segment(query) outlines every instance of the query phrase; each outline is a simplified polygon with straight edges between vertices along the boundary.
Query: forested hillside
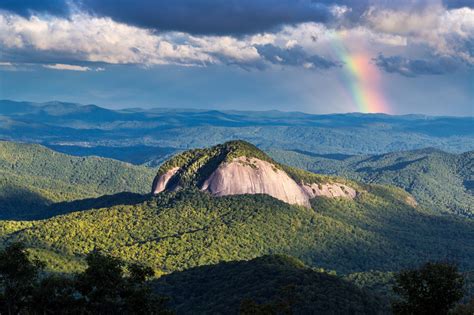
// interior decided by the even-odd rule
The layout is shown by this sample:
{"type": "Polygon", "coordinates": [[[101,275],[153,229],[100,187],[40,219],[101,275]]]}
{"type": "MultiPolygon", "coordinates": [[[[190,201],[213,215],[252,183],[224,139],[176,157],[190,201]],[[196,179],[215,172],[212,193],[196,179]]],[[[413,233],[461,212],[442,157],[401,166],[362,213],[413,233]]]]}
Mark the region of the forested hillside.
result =
{"type": "MultiPolygon", "coordinates": [[[[295,307],[328,308],[345,305],[355,312],[364,313],[387,307],[390,281],[393,273],[403,268],[414,267],[431,260],[457,261],[462,272],[474,269],[474,223],[472,219],[442,214],[428,207],[418,206],[407,192],[393,186],[360,183],[339,177],[315,174],[276,163],[274,168],[283,170],[297,182],[325,183],[337,180],[354,187],[358,193],[352,198],[328,198],[320,196],[311,200],[310,207],[291,205],[264,194],[215,197],[193,185],[183,184],[198,182],[200,177],[224,162],[242,156],[248,156],[275,163],[272,159],[250,144],[238,140],[209,149],[195,150],[179,155],[163,165],[159,172],[163,172],[172,167],[186,165],[182,184],[177,191],[166,191],[153,196],[149,193],[156,170],[101,158],[82,158],[63,155],[40,146],[2,142],[0,161],[3,199],[12,203],[2,203],[4,215],[12,218],[30,215],[44,220],[28,221],[0,220],[0,240],[3,245],[18,241],[24,242],[33,256],[45,262],[47,272],[69,273],[85,270],[85,254],[97,249],[128,262],[137,262],[151,266],[158,276],[166,276],[158,280],[160,288],[174,297],[173,304],[180,312],[200,311],[204,304],[219,310],[228,303],[233,307],[268,307],[281,300],[279,286],[296,284],[295,294],[312,301],[295,307]],[[203,275],[215,271],[216,277],[209,276],[207,286],[219,285],[220,273],[235,273],[246,267],[250,278],[255,272],[260,274],[259,282],[247,282],[253,300],[246,300],[249,296],[228,290],[222,291],[219,299],[212,303],[211,291],[203,291],[202,304],[188,302],[187,292],[200,282],[203,275]],[[257,258],[263,255],[289,255],[301,260],[303,264],[289,258],[257,258]],[[334,288],[331,299],[321,291],[320,283],[327,290],[334,288]],[[375,303],[371,295],[383,296],[382,305],[375,303]],[[349,284],[346,280],[373,292],[367,293],[349,284]],[[339,278],[319,273],[325,270],[338,274],[339,278]],[[17,187],[22,187],[25,193],[14,198],[17,187]],[[249,262],[222,263],[242,260],[253,260],[249,262]],[[28,199],[34,192],[39,199],[28,199]],[[271,290],[265,290],[271,283],[275,284],[271,290]]],[[[467,155],[456,164],[456,174],[470,174],[472,159],[467,155]]],[[[406,166],[401,159],[384,157],[378,161],[397,161],[406,166]]],[[[235,287],[244,279],[235,279],[235,287]]],[[[309,157],[292,152],[299,157],[309,157]]]]}
{"type": "Polygon", "coordinates": [[[368,183],[375,183],[395,185],[411,193],[419,203],[434,210],[459,214],[472,217],[474,213],[474,196],[473,192],[474,174],[474,151],[457,154],[448,153],[435,149],[424,149],[420,150],[397,152],[380,155],[349,156],[345,155],[320,155],[307,152],[297,151],[269,150],[268,153],[277,161],[317,173],[337,175],[368,183]]]}
{"type": "Polygon", "coordinates": [[[107,194],[113,194],[125,191],[148,194],[155,171],[151,169],[108,159],[93,157],[84,158],[70,156],[56,152],[39,145],[25,144],[1,141],[0,146],[0,218],[5,219],[40,217],[47,214],[47,207],[53,203],[88,198],[95,198],[107,194]]]}
{"type": "Polygon", "coordinates": [[[198,267],[164,276],[155,282],[155,287],[159,293],[171,297],[170,304],[174,306],[178,314],[239,314],[239,311],[248,314],[254,314],[260,311],[269,311],[273,310],[288,311],[298,314],[328,313],[379,314],[387,310],[382,301],[377,297],[336,276],[309,268],[296,258],[278,255],[261,257],[248,261],[226,262],[214,265],[198,267]]]}
{"type": "Polygon", "coordinates": [[[161,274],[216,262],[252,258],[271,253],[284,253],[300,258],[307,264],[346,273],[375,270],[390,271],[430,260],[454,258],[465,268],[472,268],[474,248],[470,241],[474,236],[474,225],[472,221],[440,216],[414,208],[405,202],[406,194],[396,189],[375,186],[369,188],[354,201],[320,198],[314,200],[312,209],[289,205],[265,195],[234,196],[215,198],[206,193],[187,191],[176,193],[163,193],[146,201],[128,205],[117,205],[101,209],[76,212],[42,221],[13,224],[3,220],[4,240],[22,240],[54,261],[58,255],[64,261],[54,266],[65,272],[74,270],[84,254],[96,248],[128,260],[137,260],[153,267],[161,274]]]}

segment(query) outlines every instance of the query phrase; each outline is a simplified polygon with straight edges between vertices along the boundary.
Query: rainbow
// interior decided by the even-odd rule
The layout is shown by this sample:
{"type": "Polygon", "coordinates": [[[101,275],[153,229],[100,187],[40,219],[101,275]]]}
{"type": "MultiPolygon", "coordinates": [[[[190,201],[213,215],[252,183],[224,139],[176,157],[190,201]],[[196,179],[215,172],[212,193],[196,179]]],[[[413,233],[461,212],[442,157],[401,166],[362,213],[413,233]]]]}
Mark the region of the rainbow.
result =
{"type": "Polygon", "coordinates": [[[339,32],[335,32],[334,38],[330,41],[332,48],[338,57],[344,64],[344,85],[348,87],[353,103],[357,106],[357,111],[365,113],[390,113],[389,108],[381,92],[379,71],[375,65],[371,62],[371,58],[366,52],[351,53],[347,50],[343,42],[343,33],[339,32]]]}

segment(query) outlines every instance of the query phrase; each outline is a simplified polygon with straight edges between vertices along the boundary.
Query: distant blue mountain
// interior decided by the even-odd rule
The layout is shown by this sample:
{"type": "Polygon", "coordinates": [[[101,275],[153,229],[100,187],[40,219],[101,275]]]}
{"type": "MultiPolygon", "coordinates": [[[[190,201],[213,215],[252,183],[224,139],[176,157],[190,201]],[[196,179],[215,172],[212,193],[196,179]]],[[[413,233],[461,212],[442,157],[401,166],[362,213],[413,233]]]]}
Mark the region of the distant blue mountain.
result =
{"type": "Polygon", "coordinates": [[[298,112],[264,111],[243,111],[231,110],[227,111],[165,108],[145,109],[135,108],[120,110],[111,110],[92,105],[84,105],[54,101],[45,103],[17,102],[3,99],[0,103],[0,138],[12,140],[41,143],[67,153],[82,155],[89,154],[120,158],[119,149],[111,153],[104,149],[108,147],[121,148],[141,148],[121,159],[136,163],[148,162],[153,163],[174,152],[190,148],[208,146],[234,139],[241,139],[249,141],[264,149],[269,148],[304,151],[317,154],[379,154],[394,151],[418,149],[428,147],[433,147],[449,152],[457,153],[474,150],[474,117],[439,117],[420,115],[397,116],[382,114],[363,114],[359,113],[315,115],[298,112]]]}

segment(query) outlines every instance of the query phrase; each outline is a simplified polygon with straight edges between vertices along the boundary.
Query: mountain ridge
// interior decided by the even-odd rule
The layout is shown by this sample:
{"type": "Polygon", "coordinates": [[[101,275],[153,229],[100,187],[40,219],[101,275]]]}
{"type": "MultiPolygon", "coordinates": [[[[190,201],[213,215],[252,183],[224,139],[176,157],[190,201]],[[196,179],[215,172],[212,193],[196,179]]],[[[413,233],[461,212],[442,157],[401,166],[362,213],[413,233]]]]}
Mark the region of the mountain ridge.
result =
{"type": "Polygon", "coordinates": [[[138,166],[123,162],[99,157],[75,157],[54,151],[38,144],[18,143],[6,141],[0,141],[0,218],[5,219],[32,218],[41,217],[49,215],[49,206],[55,203],[95,197],[127,191],[138,193],[147,193],[153,177],[154,170],[143,166],[138,166]]]}
{"type": "MultiPolygon", "coordinates": [[[[61,114],[61,101],[50,107],[50,112],[38,110],[38,106],[23,102],[0,102],[0,114],[9,120],[0,119],[0,138],[40,143],[50,146],[69,145],[60,148],[64,153],[77,152],[86,145],[89,154],[108,154],[100,147],[130,147],[147,146],[152,151],[154,147],[171,148],[176,152],[194,148],[211,146],[235,139],[241,139],[252,142],[261,148],[299,149],[315,153],[334,154],[375,154],[431,146],[452,152],[474,150],[474,132],[472,128],[473,117],[428,117],[416,115],[400,116],[369,114],[351,114],[317,115],[287,112],[264,112],[201,110],[168,110],[164,109],[147,111],[113,110],[89,106],[89,112],[83,114],[84,108],[68,114],[61,114]],[[35,111],[27,111],[29,105],[35,111]],[[12,107],[15,111],[5,110],[12,107]]],[[[141,158],[138,154],[136,160],[141,158]]]]}
{"type": "Polygon", "coordinates": [[[435,148],[425,148],[423,149],[377,155],[369,155],[338,157],[319,155],[301,151],[277,150],[270,150],[269,153],[274,159],[287,164],[314,172],[340,176],[362,182],[394,185],[409,192],[424,206],[438,211],[458,214],[472,217],[474,212],[473,206],[474,202],[474,151],[469,151],[459,154],[448,153],[435,148]]]}

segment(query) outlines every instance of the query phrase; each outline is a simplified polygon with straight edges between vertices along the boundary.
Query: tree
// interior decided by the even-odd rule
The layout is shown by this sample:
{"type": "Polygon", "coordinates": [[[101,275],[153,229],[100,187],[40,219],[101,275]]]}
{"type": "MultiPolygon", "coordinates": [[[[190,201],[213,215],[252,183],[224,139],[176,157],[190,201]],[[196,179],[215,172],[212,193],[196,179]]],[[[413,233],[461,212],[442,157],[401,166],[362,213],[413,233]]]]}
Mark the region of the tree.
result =
{"type": "Polygon", "coordinates": [[[78,297],[75,280],[73,278],[57,275],[51,275],[42,279],[34,291],[30,308],[33,314],[79,314],[84,313],[85,307],[84,301],[79,298],[78,297]]]}
{"type": "Polygon", "coordinates": [[[403,270],[394,277],[396,282],[393,288],[394,292],[399,295],[400,299],[392,304],[394,314],[418,314],[422,315],[427,314],[446,314],[463,296],[464,279],[461,273],[459,273],[456,265],[448,263],[438,262],[428,262],[418,269],[410,270],[403,270]]]}
{"type": "Polygon", "coordinates": [[[143,314],[170,314],[165,305],[166,299],[156,296],[146,281],[155,274],[151,268],[137,264],[126,265],[121,259],[103,254],[98,251],[91,252],[86,258],[88,266],[85,271],[74,276],[50,275],[40,275],[40,271],[44,268],[44,264],[29,257],[24,245],[20,243],[13,243],[0,252],[0,314],[143,314]]]}
{"type": "Polygon", "coordinates": [[[77,287],[83,298],[87,311],[91,313],[108,314],[171,314],[165,307],[166,299],[155,295],[146,282],[154,273],[150,267],[143,266],[139,264],[131,264],[127,266],[123,261],[117,258],[103,254],[98,251],[93,251],[88,255],[86,259],[88,266],[85,271],[77,276],[77,287]]]}
{"type": "Polygon", "coordinates": [[[84,296],[87,302],[87,306],[92,312],[97,313],[106,314],[119,313],[123,306],[123,301],[120,296],[120,292],[124,289],[123,276],[123,262],[117,258],[105,255],[98,251],[93,251],[87,255],[86,260],[88,266],[85,271],[77,276],[77,287],[82,296],[84,296]]]}
{"type": "Polygon", "coordinates": [[[38,272],[43,269],[44,264],[37,260],[31,260],[23,243],[12,243],[3,250],[0,251],[0,285],[2,289],[0,300],[1,309],[0,313],[13,314],[17,314],[23,309],[27,308],[31,301],[33,292],[38,280],[38,272]]]}

